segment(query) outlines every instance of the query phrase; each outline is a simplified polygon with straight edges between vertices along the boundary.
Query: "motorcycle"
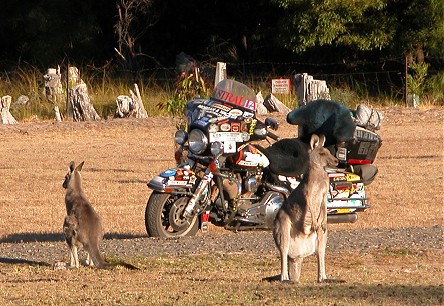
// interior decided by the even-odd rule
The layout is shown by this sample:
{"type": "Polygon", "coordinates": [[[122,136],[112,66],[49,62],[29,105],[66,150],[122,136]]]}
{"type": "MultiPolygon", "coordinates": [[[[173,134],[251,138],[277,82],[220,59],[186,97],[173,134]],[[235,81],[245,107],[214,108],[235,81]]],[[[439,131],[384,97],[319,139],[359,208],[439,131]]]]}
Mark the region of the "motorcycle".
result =
{"type": "MultiPolygon", "coordinates": [[[[166,237],[193,236],[200,230],[207,231],[210,223],[233,230],[271,229],[275,215],[282,204],[299,183],[307,166],[308,154],[306,144],[297,138],[281,139],[274,133],[278,128],[278,122],[272,118],[266,118],[263,123],[256,116],[257,103],[254,91],[240,82],[226,79],[217,84],[210,99],[198,98],[188,102],[185,112],[186,128],[176,131],[175,140],[178,146],[175,156],[177,167],[166,170],[152,178],[147,184],[152,191],[147,203],[145,213],[145,224],[148,235],[152,237],[166,237]]],[[[371,164],[381,143],[379,136],[370,130],[357,130],[360,134],[337,149],[336,155],[340,162],[341,167],[326,170],[330,179],[330,188],[327,201],[328,223],[352,223],[356,221],[359,213],[369,209],[364,180],[357,174],[352,172],[353,165],[347,164],[350,159],[356,164],[371,164]]]]}

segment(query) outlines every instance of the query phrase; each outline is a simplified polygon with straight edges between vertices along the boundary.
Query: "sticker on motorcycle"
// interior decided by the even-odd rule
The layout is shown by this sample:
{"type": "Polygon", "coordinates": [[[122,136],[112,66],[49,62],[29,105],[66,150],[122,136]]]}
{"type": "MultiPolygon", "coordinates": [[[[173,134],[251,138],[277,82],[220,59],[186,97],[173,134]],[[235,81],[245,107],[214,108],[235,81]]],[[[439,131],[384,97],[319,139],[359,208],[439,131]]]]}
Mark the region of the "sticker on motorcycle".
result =
{"type": "Polygon", "coordinates": [[[159,175],[166,178],[173,176],[175,176],[176,172],[176,170],[174,169],[169,169],[164,171],[159,175]]]}
{"type": "Polygon", "coordinates": [[[241,116],[242,116],[243,113],[244,112],[239,109],[233,109],[228,113],[230,117],[235,119],[241,116]]]}
{"type": "Polygon", "coordinates": [[[165,183],[169,186],[184,186],[188,184],[188,182],[186,181],[170,180],[165,183]]]}
{"type": "Polygon", "coordinates": [[[243,134],[242,132],[242,138],[244,142],[248,141],[250,139],[250,135],[249,134],[244,132],[243,134]]]}
{"type": "Polygon", "coordinates": [[[234,142],[243,142],[243,133],[241,132],[218,132],[216,133],[210,133],[209,136],[209,141],[212,142],[218,141],[221,142],[225,142],[229,141],[234,142]]]}
{"type": "Polygon", "coordinates": [[[240,132],[241,130],[241,124],[238,122],[232,122],[231,125],[231,131],[234,132],[240,132]]]}
{"type": "Polygon", "coordinates": [[[254,117],[254,114],[249,112],[244,112],[243,116],[245,119],[249,119],[254,117]]]}
{"type": "Polygon", "coordinates": [[[239,96],[232,93],[216,87],[213,96],[217,99],[219,99],[228,103],[234,104],[243,107],[247,108],[253,111],[256,111],[256,102],[248,98],[243,96],[239,96]]]}
{"type": "Polygon", "coordinates": [[[219,126],[215,124],[211,124],[208,129],[208,130],[210,133],[214,133],[218,131],[219,131],[219,126]]]}
{"type": "Polygon", "coordinates": [[[224,123],[220,125],[220,130],[224,132],[226,132],[230,131],[231,127],[229,123],[224,123]]]}
{"type": "Polygon", "coordinates": [[[236,151],[236,142],[230,141],[225,141],[224,144],[224,153],[235,153],[236,151]]]}

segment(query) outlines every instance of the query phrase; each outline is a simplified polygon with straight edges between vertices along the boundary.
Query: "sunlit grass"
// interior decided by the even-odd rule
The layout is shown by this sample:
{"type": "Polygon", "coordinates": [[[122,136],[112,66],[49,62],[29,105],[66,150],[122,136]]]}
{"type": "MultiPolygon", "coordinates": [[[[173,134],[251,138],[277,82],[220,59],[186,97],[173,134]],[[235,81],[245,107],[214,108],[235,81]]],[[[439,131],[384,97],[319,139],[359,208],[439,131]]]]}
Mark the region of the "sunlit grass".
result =
{"type": "MultiPolygon", "coordinates": [[[[39,119],[48,120],[54,118],[54,105],[44,96],[44,81],[43,76],[46,72],[31,66],[23,68],[18,68],[9,73],[3,73],[0,77],[0,96],[11,95],[13,99],[13,104],[11,112],[15,119],[19,121],[26,121],[39,119]],[[26,96],[30,101],[25,105],[14,104],[20,96],[26,96]]],[[[127,78],[114,78],[104,73],[98,76],[96,73],[80,69],[82,78],[87,85],[92,104],[101,118],[106,119],[114,117],[116,106],[116,98],[120,95],[129,95],[130,90],[134,91],[135,80],[127,78]]],[[[145,108],[149,116],[169,116],[166,107],[167,102],[174,94],[175,89],[174,80],[160,83],[154,77],[137,82],[145,108]]],[[[330,86],[330,98],[339,102],[353,110],[360,102],[377,107],[405,106],[404,100],[388,96],[370,97],[359,88],[355,89],[343,85],[339,86],[330,86]]],[[[419,108],[424,110],[444,106],[443,94],[437,89],[442,81],[438,78],[431,90],[432,94],[428,94],[421,97],[419,108]]],[[[297,98],[295,92],[288,94],[275,94],[276,98],[291,109],[297,107],[297,98]]],[[[256,92],[261,92],[264,98],[270,93],[269,83],[253,83],[247,79],[246,84],[253,88],[256,92]]],[[[57,103],[63,117],[66,113],[66,89],[65,96],[57,103]]],[[[62,78],[65,78],[62,68],[62,78]]],[[[63,80],[63,85],[67,82],[63,80]]]]}
{"type": "Polygon", "coordinates": [[[129,270],[122,268],[107,270],[100,270],[88,268],[54,270],[50,267],[0,264],[2,271],[0,300],[6,306],[16,302],[22,305],[35,305],[36,300],[41,305],[69,305],[78,304],[80,300],[85,304],[97,305],[101,304],[112,305],[321,305],[439,305],[443,303],[442,290],[442,252],[434,249],[417,255],[418,251],[399,249],[380,254],[380,250],[373,250],[363,253],[327,253],[327,272],[331,278],[344,280],[345,283],[316,284],[316,260],[313,255],[304,260],[300,284],[286,284],[265,281],[262,279],[279,274],[279,259],[277,255],[269,254],[261,255],[249,253],[237,254],[227,254],[215,253],[173,257],[166,255],[144,258],[130,258],[106,257],[112,261],[129,260],[141,270],[129,270]]]}

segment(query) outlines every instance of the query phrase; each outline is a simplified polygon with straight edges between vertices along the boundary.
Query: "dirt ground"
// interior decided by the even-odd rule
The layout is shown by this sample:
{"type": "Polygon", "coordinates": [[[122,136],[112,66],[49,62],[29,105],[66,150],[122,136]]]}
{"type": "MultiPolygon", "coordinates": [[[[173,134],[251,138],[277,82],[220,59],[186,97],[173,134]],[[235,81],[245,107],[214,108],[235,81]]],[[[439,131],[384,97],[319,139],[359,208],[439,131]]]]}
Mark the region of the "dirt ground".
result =
{"type": "MultiPolygon", "coordinates": [[[[86,161],[83,170],[84,189],[90,200],[102,216],[107,233],[145,235],[144,220],[144,210],[150,192],[145,183],[163,170],[173,165],[175,122],[169,118],[158,117],[145,119],[117,119],[92,122],[27,122],[14,125],[0,125],[0,152],[2,159],[0,166],[0,239],[13,236],[25,238],[29,235],[60,233],[65,212],[64,203],[64,191],[61,185],[71,159],[77,162],[86,161]]],[[[382,109],[385,115],[380,133],[383,143],[375,162],[379,169],[379,175],[367,189],[372,208],[361,215],[357,223],[350,225],[335,225],[336,228],[357,228],[427,226],[443,223],[443,134],[444,110],[391,109],[382,109]]],[[[286,124],[284,115],[271,116],[278,118],[281,127],[277,132],[282,138],[296,135],[296,127],[286,124]]]]}
{"type": "MultiPolygon", "coordinates": [[[[375,162],[379,169],[378,178],[367,188],[371,209],[361,214],[356,224],[330,225],[327,258],[329,276],[347,279],[345,284],[322,286],[313,282],[316,269],[315,258],[311,257],[304,267],[302,287],[262,282],[261,278],[279,273],[279,262],[270,232],[232,233],[211,226],[210,233],[179,239],[163,239],[147,238],[144,223],[145,205],[150,193],[146,185],[150,178],[173,165],[175,122],[168,118],[103,120],[96,122],[24,122],[14,125],[0,125],[0,262],[0,305],[148,305],[229,305],[294,305],[295,301],[308,305],[420,305],[441,305],[444,299],[442,278],[443,250],[443,160],[444,109],[425,110],[389,108],[383,109],[385,116],[380,133],[383,143],[375,162]],[[70,160],[86,162],[82,172],[86,194],[103,219],[106,234],[102,249],[108,260],[124,259],[137,265],[142,269],[136,272],[124,270],[102,271],[87,268],[58,270],[53,267],[54,262],[70,260],[61,232],[65,214],[63,181],[70,160]]],[[[284,116],[274,116],[281,124],[277,132],[282,138],[296,135],[296,127],[287,124],[284,116]]]]}

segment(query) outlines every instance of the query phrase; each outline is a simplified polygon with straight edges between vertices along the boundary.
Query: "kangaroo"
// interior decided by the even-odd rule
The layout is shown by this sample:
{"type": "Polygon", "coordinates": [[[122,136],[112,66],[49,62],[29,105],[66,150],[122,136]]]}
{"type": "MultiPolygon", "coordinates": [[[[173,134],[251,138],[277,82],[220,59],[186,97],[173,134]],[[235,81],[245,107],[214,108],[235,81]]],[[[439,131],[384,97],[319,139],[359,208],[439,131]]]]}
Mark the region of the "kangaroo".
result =
{"type": "Polygon", "coordinates": [[[70,263],[71,267],[79,268],[78,249],[83,247],[87,253],[87,265],[99,268],[108,268],[117,265],[121,265],[131,269],[138,269],[134,266],[123,262],[112,264],[106,262],[100,252],[99,247],[104,235],[102,221],[99,215],[94,209],[88,200],[82,187],[82,183],[81,172],[84,162],[80,163],[76,168],[74,161],[69,164],[69,169],[62,185],[66,190],[65,201],[67,215],[64,220],[63,229],[66,241],[68,245],[70,253],[70,263]]]}
{"type": "Polygon", "coordinates": [[[304,175],[302,181],[298,186],[290,195],[279,210],[274,221],[273,230],[273,237],[279,252],[281,261],[281,273],[280,278],[281,282],[299,282],[302,263],[304,258],[316,252],[317,253],[318,273],[318,282],[328,281],[325,270],[325,255],[327,240],[327,206],[326,208],[327,193],[329,189],[329,179],[324,169],[327,166],[337,166],[338,160],[323,146],[325,142],[325,135],[318,136],[314,134],[311,138],[309,152],[309,162],[308,169],[304,175]]]}

